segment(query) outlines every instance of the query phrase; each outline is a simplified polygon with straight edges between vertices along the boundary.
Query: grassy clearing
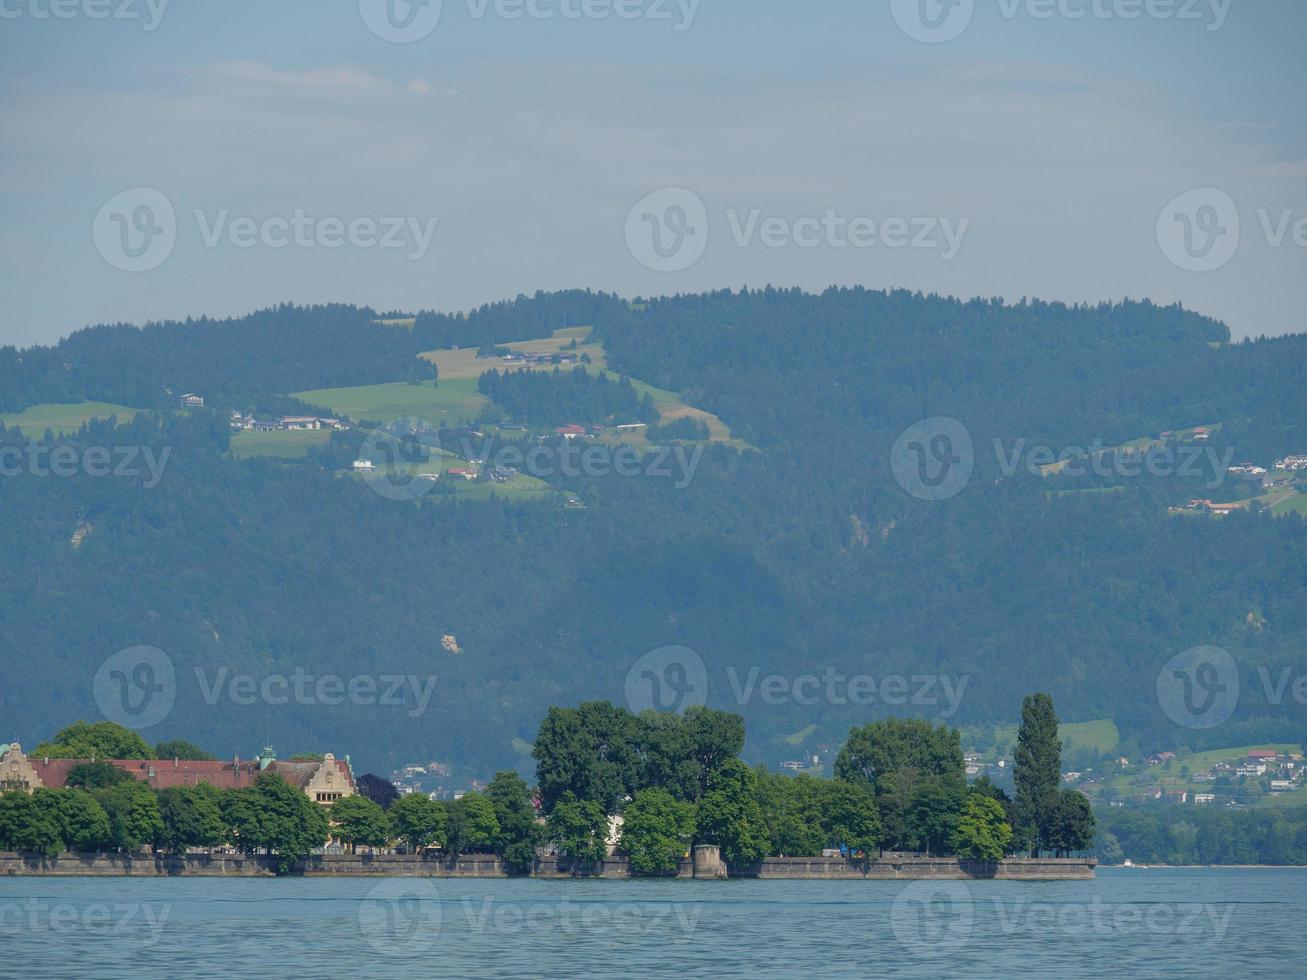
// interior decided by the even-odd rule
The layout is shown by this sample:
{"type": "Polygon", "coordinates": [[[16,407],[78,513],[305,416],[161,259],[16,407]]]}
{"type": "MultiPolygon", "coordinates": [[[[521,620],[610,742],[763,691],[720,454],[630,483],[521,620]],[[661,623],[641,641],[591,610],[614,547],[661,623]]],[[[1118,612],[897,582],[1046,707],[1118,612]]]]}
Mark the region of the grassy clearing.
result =
{"type": "MultiPolygon", "coordinates": [[[[591,373],[603,373],[612,380],[620,380],[620,374],[608,368],[605,350],[601,344],[586,341],[593,329],[587,326],[561,328],[549,338],[527,341],[505,343],[500,346],[522,353],[550,354],[565,351],[578,355],[587,354],[591,363],[582,366],[591,373]],[[578,347],[569,347],[574,340],[578,347]]],[[[640,395],[648,394],[652,398],[664,424],[682,417],[693,417],[701,420],[708,426],[712,441],[722,442],[741,449],[753,448],[741,440],[734,439],[726,425],[715,415],[687,405],[676,392],[666,391],[632,377],[632,385],[640,395]]],[[[500,370],[522,370],[524,367],[505,367],[499,359],[477,359],[475,349],[467,348],[455,351],[439,350],[426,352],[421,356],[438,366],[441,387],[449,381],[471,380],[474,392],[476,379],[492,368],[500,370]]],[[[612,432],[605,437],[606,442],[624,442],[643,449],[649,446],[641,430],[626,430],[620,433],[612,432]]]]}
{"type": "Polygon", "coordinates": [[[325,445],[330,441],[331,430],[294,430],[269,432],[241,431],[231,436],[231,451],[236,458],[241,459],[259,456],[278,458],[298,458],[306,456],[310,447],[325,445]]]}
{"type": "MultiPolygon", "coordinates": [[[[1077,748],[1090,748],[1102,754],[1110,753],[1119,742],[1120,734],[1114,720],[1106,718],[1076,723],[1059,724],[1058,733],[1063,745],[1064,752],[1077,748]]],[[[1015,749],[1019,728],[1018,724],[1001,724],[993,728],[993,739],[996,745],[1005,749],[1008,755],[1015,749]]],[[[986,755],[994,755],[992,751],[986,755]]]]}
{"type": "MultiPolygon", "coordinates": [[[[1046,476],[1060,472],[1071,462],[1115,453],[1128,452],[1142,454],[1155,447],[1165,447],[1166,441],[1148,436],[1143,436],[1121,444],[1104,449],[1099,452],[1057,461],[1040,467],[1041,475],[1046,476]]],[[[1193,442],[1193,432],[1198,428],[1205,428],[1214,433],[1220,431],[1221,423],[1212,423],[1205,426],[1198,426],[1187,429],[1172,431],[1171,438],[1182,443],[1193,442]]]]}
{"type": "Polygon", "coordinates": [[[785,744],[792,746],[796,746],[800,745],[810,737],[817,729],[816,724],[811,724],[790,735],[786,736],[783,740],[785,744]]]}
{"type": "Polygon", "coordinates": [[[0,422],[8,428],[18,428],[28,437],[41,437],[47,428],[57,433],[75,431],[91,419],[115,417],[119,423],[129,421],[138,413],[136,409],[110,403],[88,401],[74,404],[45,403],[31,406],[20,413],[0,414],[0,422]]]}
{"type": "Polygon", "coordinates": [[[474,420],[487,400],[476,391],[476,378],[447,379],[442,375],[437,386],[433,386],[429,381],[419,385],[400,383],[325,389],[293,393],[294,397],[348,416],[355,421],[369,420],[381,422],[403,417],[418,418],[436,426],[442,419],[451,425],[474,420]]]}

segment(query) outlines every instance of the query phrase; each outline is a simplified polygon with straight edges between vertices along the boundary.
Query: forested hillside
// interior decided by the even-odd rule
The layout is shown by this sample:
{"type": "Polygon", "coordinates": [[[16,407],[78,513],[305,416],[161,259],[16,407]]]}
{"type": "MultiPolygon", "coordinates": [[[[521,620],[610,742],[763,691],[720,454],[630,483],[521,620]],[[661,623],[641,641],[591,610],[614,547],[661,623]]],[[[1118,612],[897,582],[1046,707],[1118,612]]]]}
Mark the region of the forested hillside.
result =
{"type": "MultiPolygon", "coordinates": [[[[1305,708],[1290,697],[1271,704],[1256,668],[1300,670],[1307,643],[1307,527],[1299,516],[1174,517],[1167,508],[1193,497],[1220,497],[1211,473],[1041,478],[1022,467],[1006,474],[991,444],[1114,445],[1172,429],[1219,423],[1209,448],[1255,459],[1307,449],[1307,336],[1229,345],[1224,326],[1178,309],[1139,304],[1075,308],[836,290],[819,296],[779,291],[680,297],[629,304],[590,292],[536,297],[458,317],[422,314],[411,328],[375,325],[372,310],[282,308],[239,321],[90,330],[49,351],[0,351],[4,408],[77,396],[157,409],[162,388],[203,391],[215,409],[146,413],[116,430],[98,423],[60,440],[85,460],[87,447],[146,446],[168,461],[159,480],[42,474],[23,464],[0,480],[0,623],[9,649],[0,696],[0,726],[33,744],[76,718],[98,719],[92,679],[108,655],[138,643],[164,649],[177,669],[177,706],[147,737],[187,736],[227,755],[257,750],[349,752],[364,770],[407,759],[447,759],[464,775],[530,764],[529,745],[548,705],[623,698],[628,671],[645,652],[674,643],[697,650],[708,670],[709,704],[744,714],[750,735],[745,758],[773,763],[893,710],[969,727],[1016,718],[1023,693],[1049,691],[1066,721],[1113,717],[1125,736],[1151,750],[1193,738],[1160,711],[1155,684],[1160,667],[1185,647],[1208,643],[1228,649],[1242,668],[1245,691],[1224,735],[1302,740],[1305,708]],[[389,500],[342,473],[366,430],[343,433],[296,463],[231,457],[225,402],[317,387],[405,380],[419,350],[519,340],[590,320],[614,371],[681,393],[689,404],[713,412],[758,451],[710,445],[687,482],[649,476],[547,474],[582,506],[459,500],[438,491],[416,500],[389,500]],[[907,495],[890,472],[889,449],[906,426],[936,414],[961,420],[975,442],[975,477],[951,499],[930,502],[907,495]],[[748,677],[822,675],[829,669],[844,675],[941,675],[963,685],[953,715],[940,703],[894,707],[827,698],[764,698],[748,677]],[[434,678],[426,701],[410,694],[400,705],[245,702],[229,681],[296,673],[434,678]]],[[[0,445],[27,452],[22,436],[10,429],[0,445]]]]}

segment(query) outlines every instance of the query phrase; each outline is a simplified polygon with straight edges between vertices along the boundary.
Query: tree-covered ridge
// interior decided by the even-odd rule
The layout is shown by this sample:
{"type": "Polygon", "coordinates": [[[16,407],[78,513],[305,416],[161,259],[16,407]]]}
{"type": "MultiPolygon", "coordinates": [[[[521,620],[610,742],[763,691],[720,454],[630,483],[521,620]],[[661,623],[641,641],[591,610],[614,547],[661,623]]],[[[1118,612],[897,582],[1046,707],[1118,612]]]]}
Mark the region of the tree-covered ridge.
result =
{"type": "Polygon", "coordinates": [[[377,324],[372,310],[340,305],[302,307],[283,305],[234,319],[154,323],[139,327],[127,324],[101,325],[78,330],[52,347],[0,348],[0,412],[13,412],[41,402],[104,401],[139,408],[175,408],[183,394],[198,393],[211,405],[233,408],[256,403],[262,397],[292,391],[396,381],[431,379],[431,368],[417,359],[418,348],[407,332],[377,324]]]}
{"type": "Polygon", "coordinates": [[[605,374],[593,374],[578,366],[566,372],[558,368],[551,371],[530,369],[500,372],[495,368],[481,375],[477,389],[503,410],[510,419],[529,426],[547,426],[638,423],[655,423],[660,416],[649,394],[640,396],[626,376],[614,381],[605,374]]]}

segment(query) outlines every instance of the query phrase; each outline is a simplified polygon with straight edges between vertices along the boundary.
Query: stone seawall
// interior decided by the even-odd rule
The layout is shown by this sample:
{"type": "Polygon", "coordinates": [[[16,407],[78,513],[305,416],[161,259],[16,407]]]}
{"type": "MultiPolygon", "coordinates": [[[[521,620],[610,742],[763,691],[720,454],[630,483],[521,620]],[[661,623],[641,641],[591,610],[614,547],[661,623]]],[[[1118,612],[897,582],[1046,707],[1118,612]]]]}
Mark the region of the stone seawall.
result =
{"type": "MultiPolygon", "coordinates": [[[[888,854],[866,865],[841,858],[770,857],[754,868],[728,870],[727,878],[834,880],[996,879],[1003,880],[1084,880],[1094,878],[1096,859],[1012,858],[993,863],[910,855],[888,854]]],[[[275,875],[275,858],[222,854],[171,857],[109,853],[87,854],[65,853],[53,858],[0,852],[0,875],[73,876],[176,876],[269,877],[275,875]]],[[[299,863],[297,872],[307,877],[361,876],[396,877],[400,876],[497,878],[506,876],[499,858],[491,855],[465,855],[454,859],[432,855],[401,855],[335,854],[313,856],[299,863]]],[[[625,858],[612,858],[597,867],[576,872],[560,865],[556,856],[541,856],[533,874],[542,878],[629,878],[629,867],[625,858]]],[[[693,860],[685,858],[674,878],[713,878],[713,874],[696,873],[693,860]]]]}

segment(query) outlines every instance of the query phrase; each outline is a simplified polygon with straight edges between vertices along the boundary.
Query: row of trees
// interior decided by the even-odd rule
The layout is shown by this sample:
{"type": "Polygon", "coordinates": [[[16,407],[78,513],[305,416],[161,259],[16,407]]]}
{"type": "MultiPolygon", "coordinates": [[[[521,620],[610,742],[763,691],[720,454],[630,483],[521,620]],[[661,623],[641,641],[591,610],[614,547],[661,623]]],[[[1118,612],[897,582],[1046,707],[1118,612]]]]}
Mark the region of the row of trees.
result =
{"type": "Polygon", "coordinates": [[[994,861],[1017,849],[1065,855],[1091,846],[1095,822],[1086,797],[1060,787],[1060,743],[1051,699],[1042,693],[1026,698],[1018,740],[1016,801],[984,778],[967,785],[959,731],[922,720],[889,718],[853,729],[835,762],[834,779],[782,775],[748,767],[738,759],[744,732],[739,716],[695,706],[681,716],[647,713],[637,716],[603,701],[550,710],[533,747],[549,836],[565,859],[581,866],[601,859],[610,813],[623,816],[620,844],[637,874],[671,873],[692,843],[717,844],[729,865],[750,866],[770,855],[816,855],[829,848],[866,859],[885,848],[994,861]]]}

